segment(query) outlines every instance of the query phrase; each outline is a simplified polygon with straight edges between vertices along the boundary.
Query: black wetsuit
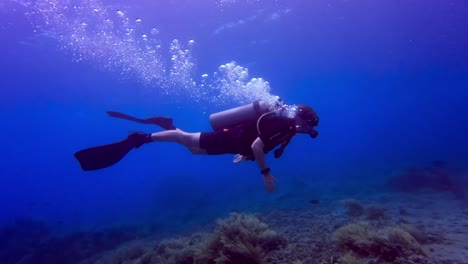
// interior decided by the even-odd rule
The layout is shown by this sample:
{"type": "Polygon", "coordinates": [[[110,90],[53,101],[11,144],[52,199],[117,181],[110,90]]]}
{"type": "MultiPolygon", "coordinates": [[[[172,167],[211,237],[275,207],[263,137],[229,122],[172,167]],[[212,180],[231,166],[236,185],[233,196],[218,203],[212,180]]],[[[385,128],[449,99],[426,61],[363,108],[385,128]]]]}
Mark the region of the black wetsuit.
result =
{"type": "Polygon", "coordinates": [[[293,119],[282,116],[270,114],[262,117],[259,123],[259,135],[257,128],[257,121],[247,124],[218,131],[210,132],[202,132],[200,138],[200,147],[206,150],[209,155],[232,154],[240,154],[253,160],[254,156],[252,151],[251,146],[257,137],[260,137],[265,145],[264,149],[264,153],[267,153],[279,145],[289,141],[296,132],[295,123],[293,119]]]}

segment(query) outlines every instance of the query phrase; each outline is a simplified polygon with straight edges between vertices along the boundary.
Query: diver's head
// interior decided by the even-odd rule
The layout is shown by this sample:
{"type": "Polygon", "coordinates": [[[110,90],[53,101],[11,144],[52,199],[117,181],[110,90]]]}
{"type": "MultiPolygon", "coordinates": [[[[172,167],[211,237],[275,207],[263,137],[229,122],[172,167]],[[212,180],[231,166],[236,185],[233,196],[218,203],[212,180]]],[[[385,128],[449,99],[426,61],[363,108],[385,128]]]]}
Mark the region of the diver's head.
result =
{"type": "Polygon", "coordinates": [[[309,106],[302,104],[297,105],[297,106],[295,114],[296,130],[299,133],[304,133],[308,134],[313,138],[317,137],[318,136],[318,132],[313,127],[318,126],[319,120],[319,118],[315,110],[309,106]]]}

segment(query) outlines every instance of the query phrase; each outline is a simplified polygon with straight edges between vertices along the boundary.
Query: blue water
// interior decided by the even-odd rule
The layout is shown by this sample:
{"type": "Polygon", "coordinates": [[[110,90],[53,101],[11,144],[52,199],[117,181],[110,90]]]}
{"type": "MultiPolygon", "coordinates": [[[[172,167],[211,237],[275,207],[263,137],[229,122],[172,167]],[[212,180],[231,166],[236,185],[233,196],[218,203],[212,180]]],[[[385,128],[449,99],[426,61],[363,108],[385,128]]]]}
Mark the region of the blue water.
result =
{"type": "Polygon", "coordinates": [[[1,151],[0,176],[0,222],[7,222],[17,217],[26,217],[52,223],[68,230],[128,224],[152,225],[167,230],[206,223],[232,210],[253,211],[268,211],[278,206],[276,198],[299,192],[305,199],[320,198],[329,186],[359,185],[382,180],[396,170],[437,160],[445,160],[462,167],[468,165],[468,117],[468,36],[464,27],[468,24],[468,7],[465,1],[431,1],[413,0],[400,3],[389,1],[166,1],[109,1],[89,0],[82,4],[59,0],[26,2],[5,0],[0,5],[0,85],[1,151]],[[244,86],[252,78],[261,78],[269,84],[261,83],[253,88],[280,97],[288,104],[306,103],[315,108],[320,116],[319,136],[314,140],[302,135],[295,137],[281,159],[268,158],[272,173],[278,180],[276,193],[266,193],[256,163],[232,164],[232,156],[196,156],[174,143],[154,143],[133,151],[115,166],[95,172],[83,172],[72,155],[79,149],[120,140],[135,130],[154,132],[156,128],[107,117],[105,110],[121,111],[140,117],[158,115],[171,116],[178,127],[191,132],[210,130],[209,114],[243,104],[256,97],[236,97],[242,89],[230,82],[222,90],[211,78],[220,66],[233,62],[249,71],[244,86]],[[175,38],[181,46],[175,53],[188,52],[174,60],[184,69],[169,77],[161,69],[171,69],[170,45],[175,38]],[[149,57],[148,49],[155,49],[160,44],[161,62],[149,57]],[[209,75],[206,85],[212,87],[205,95],[200,88],[205,73],[209,75]],[[73,10],[73,3],[80,7],[80,12],[73,10]],[[106,19],[115,26],[106,28],[106,19]],[[127,36],[129,27],[135,30],[127,36]]]}

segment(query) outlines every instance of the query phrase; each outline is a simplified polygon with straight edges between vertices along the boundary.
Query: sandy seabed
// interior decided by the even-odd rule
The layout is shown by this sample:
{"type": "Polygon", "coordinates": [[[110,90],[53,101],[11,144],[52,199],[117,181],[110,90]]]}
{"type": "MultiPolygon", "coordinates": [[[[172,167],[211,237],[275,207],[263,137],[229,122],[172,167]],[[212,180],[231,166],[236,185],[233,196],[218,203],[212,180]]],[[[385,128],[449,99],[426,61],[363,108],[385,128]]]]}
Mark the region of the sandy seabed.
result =
{"type": "Polygon", "coordinates": [[[57,236],[47,230],[43,224],[32,221],[24,221],[3,230],[0,252],[0,264],[74,263],[81,264],[152,264],[156,263],[171,264],[233,263],[246,264],[264,263],[287,264],[358,264],[396,263],[455,264],[468,263],[468,201],[455,198],[453,193],[432,191],[404,193],[396,192],[366,191],[361,193],[352,194],[322,195],[319,200],[304,200],[305,195],[278,197],[270,208],[259,206],[262,211],[253,209],[248,212],[233,212],[209,224],[176,234],[154,234],[131,228],[125,228],[80,232],[57,236]]]}

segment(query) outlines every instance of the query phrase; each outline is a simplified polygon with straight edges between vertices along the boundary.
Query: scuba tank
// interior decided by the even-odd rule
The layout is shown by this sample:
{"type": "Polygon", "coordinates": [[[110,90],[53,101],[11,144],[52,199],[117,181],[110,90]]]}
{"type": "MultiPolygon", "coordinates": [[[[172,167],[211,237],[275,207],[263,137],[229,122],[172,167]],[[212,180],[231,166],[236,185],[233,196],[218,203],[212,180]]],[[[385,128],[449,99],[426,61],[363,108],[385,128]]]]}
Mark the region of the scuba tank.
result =
{"type": "Polygon", "coordinates": [[[279,98],[274,106],[272,106],[266,101],[261,101],[257,100],[252,103],[234,108],[214,113],[210,115],[210,125],[214,131],[220,130],[238,125],[245,123],[251,122],[255,122],[260,116],[271,111],[275,110],[276,106],[282,101],[279,98]]]}

